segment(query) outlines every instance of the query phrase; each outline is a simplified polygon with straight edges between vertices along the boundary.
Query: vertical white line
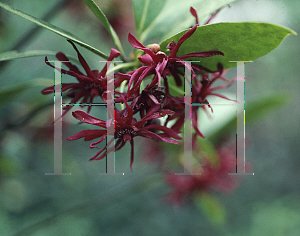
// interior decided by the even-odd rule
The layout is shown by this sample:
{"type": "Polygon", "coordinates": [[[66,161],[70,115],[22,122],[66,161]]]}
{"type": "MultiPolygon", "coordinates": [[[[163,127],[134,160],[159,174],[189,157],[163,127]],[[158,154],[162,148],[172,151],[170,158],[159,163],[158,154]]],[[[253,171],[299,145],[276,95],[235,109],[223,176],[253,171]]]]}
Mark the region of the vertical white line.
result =
{"type": "Polygon", "coordinates": [[[236,146],[237,172],[235,173],[229,173],[229,175],[254,175],[254,173],[245,173],[245,118],[245,72],[244,63],[247,62],[251,62],[249,61],[229,61],[232,62],[237,62],[237,87],[236,91],[237,107],[237,119],[236,146]]]}
{"type": "Polygon", "coordinates": [[[113,139],[112,147],[108,148],[107,146],[107,156],[106,169],[107,167],[106,173],[98,173],[98,175],[124,175],[124,173],[115,173],[115,141],[114,137],[115,127],[115,122],[114,111],[115,107],[114,98],[114,90],[115,92],[114,83],[114,63],[111,61],[107,61],[107,76],[106,74],[107,82],[107,117],[106,121],[107,127],[107,142],[108,144],[111,139],[113,139]],[[108,152],[108,149],[110,149],[110,152],[108,152]]]}
{"type": "Polygon", "coordinates": [[[45,175],[71,175],[71,173],[63,173],[62,170],[62,105],[61,74],[61,61],[55,61],[55,82],[54,87],[55,85],[54,98],[54,173],[45,173],[45,175]]]}
{"type": "Polygon", "coordinates": [[[185,103],[185,109],[184,130],[184,173],[174,173],[177,175],[200,175],[200,173],[192,173],[193,171],[193,163],[192,136],[192,112],[191,105],[192,93],[191,91],[192,87],[191,70],[188,68],[191,68],[191,61],[185,61],[185,78],[184,82],[185,86],[185,95],[184,99],[185,103]]]}

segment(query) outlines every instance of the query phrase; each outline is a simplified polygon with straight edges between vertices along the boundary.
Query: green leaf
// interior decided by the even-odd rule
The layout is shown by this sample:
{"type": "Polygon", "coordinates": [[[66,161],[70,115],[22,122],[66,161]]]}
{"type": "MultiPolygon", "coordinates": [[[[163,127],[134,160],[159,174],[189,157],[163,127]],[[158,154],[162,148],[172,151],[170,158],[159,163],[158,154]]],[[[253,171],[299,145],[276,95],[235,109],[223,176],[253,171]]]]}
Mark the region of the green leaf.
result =
{"type": "Polygon", "coordinates": [[[182,85],[180,87],[176,85],[176,83],[174,79],[172,78],[169,80],[168,81],[170,95],[177,97],[182,96],[184,96],[184,80],[183,76],[179,75],[179,76],[182,80],[182,85]]]}
{"type": "Polygon", "coordinates": [[[0,2],[0,7],[1,7],[7,11],[19,16],[36,24],[53,32],[57,34],[75,42],[81,46],[100,56],[105,59],[108,59],[108,56],[104,53],[93,47],[82,41],[75,36],[70,33],[51,24],[36,18],[16,9],[13,8],[8,5],[5,4],[0,2]]]}
{"type": "Polygon", "coordinates": [[[194,195],[194,202],[197,208],[205,213],[211,222],[217,225],[224,225],[226,222],[226,212],[220,201],[217,198],[210,194],[206,193],[200,193],[194,195]]]}
{"type": "Polygon", "coordinates": [[[0,107],[11,100],[12,99],[19,95],[24,91],[30,87],[30,83],[24,83],[16,86],[12,86],[6,87],[0,89],[0,107]]]}
{"type": "Polygon", "coordinates": [[[134,14],[137,36],[139,38],[142,32],[152,23],[162,10],[167,0],[132,0],[134,13],[134,14]]]}
{"type": "MultiPolygon", "coordinates": [[[[220,23],[202,26],[198,27],[194,34],[182,44],[177,54],[178,56],[194,52],[197,52],[213,50],[218,50],[223,52],[225,56],[216,56],[204,58],[189,58],[190,61],[201,61],[200,64],[205,67],[209,68],[211,70],[217,70],[217,64],[222,62],[224,69],[226,69],[237,66],[236,64],[228,61],[248,61],[254,60],[269,53],[279,45],[287,35],[292,34],[296,35],[296,32],[284,27],[273,24],[263,23],[241,22],[243,23],[220,23]]],[[[167,52],[166,47],[173,39],[176,43],[179,39],[187,30],[184,31],[169,38],[161,43],[161,50],[167,52]]]]}
{"type": "Polygon", "coordinates": [[[122,55],[124,55],[124,51],[121,44],[120,40],[114,29],[113,29],[104,13],[102,11],[96,3],[92,0],[83,0],[86,4],[100,21],[110,34],[112,37],[115,45],[122,55]]]}
{"type": "Polygon", "coordinates": [[[155,0],[133,0],[134,12],[135,16],[135,20],[137,28],[138,38],[142,42],[148,39],[153,38],[159,38],[159,40],[169,37],[180,31],[185,29],[196,23],[195,22],[195,19],[190,12],[190,6],[194,7],[197,11],[199,20],[207,19],[211,14],[215,12],[219,9],[237,0],[192,0],[176,1],[176,3],[172,0],[165,0],[161,1],[155,0]]]}
{"type": "Polygon", "coordinates": [[[0,89],[0,107],[11,101],[21,94],[23,92],[29,88],[33,86],[49,86],[53,85],[53,80],[41,78],[38,78],[25,83],[17,84],[19,85],[8,86],[0,89]]]}
{"type": "MultiPolygon", "coordinates": [[[[55,56],[57,52],[45,50],[31,50],[29,51],[21,52],[13,51],[9,51],[1,53],[0,54],[0,61],[5,61],[17,59],[30,57],[43,56],[55,56]]],[[[79,60],[71,56],[67,55],[69,59],[71,59],[75,61],[77,61],[79,60]]]]}
{"type": "MultiPolygon", "coordinates": [[[[246,126],[250,126],[255,122],[261,118],[272,109],[273,109],[288,103],[289,99],[289,95],[287,94],[272,94],[253,102],[249,102],[249,105],[246,101],[245,108],[245,124],[246,126]]],[[[236,116],[235,116],[231,119],[221,127],[214,132],[208,135],[207,134],[207,138],[216,144],[217,143],[225,136],[232,132],[236,132],[236,116]]]]}

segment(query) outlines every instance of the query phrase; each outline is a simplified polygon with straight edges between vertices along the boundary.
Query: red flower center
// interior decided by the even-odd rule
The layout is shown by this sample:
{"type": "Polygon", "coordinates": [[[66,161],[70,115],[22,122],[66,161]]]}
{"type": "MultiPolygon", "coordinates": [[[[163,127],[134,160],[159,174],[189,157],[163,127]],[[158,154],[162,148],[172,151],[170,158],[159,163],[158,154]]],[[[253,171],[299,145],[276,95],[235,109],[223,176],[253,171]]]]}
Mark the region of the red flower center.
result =
{"type": "Polygon", "coordinates": [[[126,129],[122,129],[116,132],[115,134],[115,138],[123,139],[124,141],[125,142],[129,140],[129,141],[138,133],[131,128],[124,128],[126,129]]]}

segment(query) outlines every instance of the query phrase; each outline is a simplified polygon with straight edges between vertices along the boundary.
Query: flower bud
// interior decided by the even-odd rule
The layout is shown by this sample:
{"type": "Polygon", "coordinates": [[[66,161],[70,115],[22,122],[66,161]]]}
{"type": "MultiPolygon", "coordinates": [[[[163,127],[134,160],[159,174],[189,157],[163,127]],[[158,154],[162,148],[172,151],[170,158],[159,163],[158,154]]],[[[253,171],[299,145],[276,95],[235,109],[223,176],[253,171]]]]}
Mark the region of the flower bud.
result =
{"type": "Polygon", "coordinates": [[[151,44],[146,47],[151,49],[151,52],[152,50],[155,54],[156,53],[160,51],[160,45],[155,43],[153,44],[151,44]]]}

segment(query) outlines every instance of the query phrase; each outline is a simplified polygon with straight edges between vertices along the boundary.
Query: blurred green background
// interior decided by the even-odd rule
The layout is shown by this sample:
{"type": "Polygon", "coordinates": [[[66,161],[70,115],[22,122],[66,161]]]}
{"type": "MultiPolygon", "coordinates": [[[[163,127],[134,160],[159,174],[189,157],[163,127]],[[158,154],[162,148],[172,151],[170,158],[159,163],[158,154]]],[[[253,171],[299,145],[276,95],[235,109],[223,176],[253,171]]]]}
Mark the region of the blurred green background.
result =
{"type": "MultiPolygon", "coordinates": [[[[16,85],[35,79],[40,79],[37,84],[0,107],[0,161],[2,172],[0,178],[0,235],[9,235],[157,235],[261,235],[296,236],[300,235],[300,168],[299,149],[300,112],[299,75],[300,43],[299,36],[288,36],[277,49],[245,66],[246,76],[246,142],[250,144],[246,152],[246,157],[251,164],[255,175],[243,177],[240,186],[229,195],[218,195],[227,211],[227,224],[220,226],[213,225],[205,215],[193,206],[188,205],[181,209],[174,209],[162,201],[163,196],[171,190],[163,182],[161,176],[154,166],[144,161],[137,149],[132,174],[129,168],[130,150],[129,145],[116,154],[116,172],[124,172],[125,176],[97,176],[105,171],[105,161],[87,161],[96,153],[82,140],[67,142],[64,138],[90,126],[78,125],[69,112],[64,118],[63,129],[63,171],[72,176],[44,176],[53,170],[53,133],[51,123],[53,119],[53,106],[45,106],[53,101],[52,95],[42,96],[40,92],[46,85],[45,79],[53,79],[53,70],[45,64],[43,57],[26,58],[0,63],[0,88],[16,85]],[[289,101],[284,105],[266,113],[253,126],[247,126],[247,103],[269,95],[284,93],[289,94],[289,101]],[[30,121],[21,123],[28,114],[33,117],[30,121]],[[42,112],[37,115],[31,112],[39,107],[42,112]]],[[[112,45],[109,35],[82,1],[2,0],[20,10],[65,29],[97,48],[108,54],[112,45]]],[[[34,24],[0,9],[0,52],[11,50],[25,51],[35,49],[59,51],[77,57],[73,49],[65,39],[44,29],[38,28],[34,24]]],[[[300,30],[299,18],[300,2],[296,0],[239,0],[222,10],[211,23],[241,21],[259,21],[279,24],[291,28],[299,34],[300,30]]],[[[129,52],[130,46],[126,39],[129,31],[135,33],[131,2],[127,0],[107,0],[97,2],[124,41],[125,51],[129,52]]],[[[78,47],[92,68],[101,69],[103,65],[99,65],[99,58],[83,48],[78,47]]],[[[236,72],[234,68],[227,74],[230,79],[236,72]]],[[[136,146],[142,148],[145,141],[141,140],[136,146]]],[[[95,108],[91,115],[100,113],[95,108]]],[[[66,81],[71,78],[63,77],[66,81]]]]}

